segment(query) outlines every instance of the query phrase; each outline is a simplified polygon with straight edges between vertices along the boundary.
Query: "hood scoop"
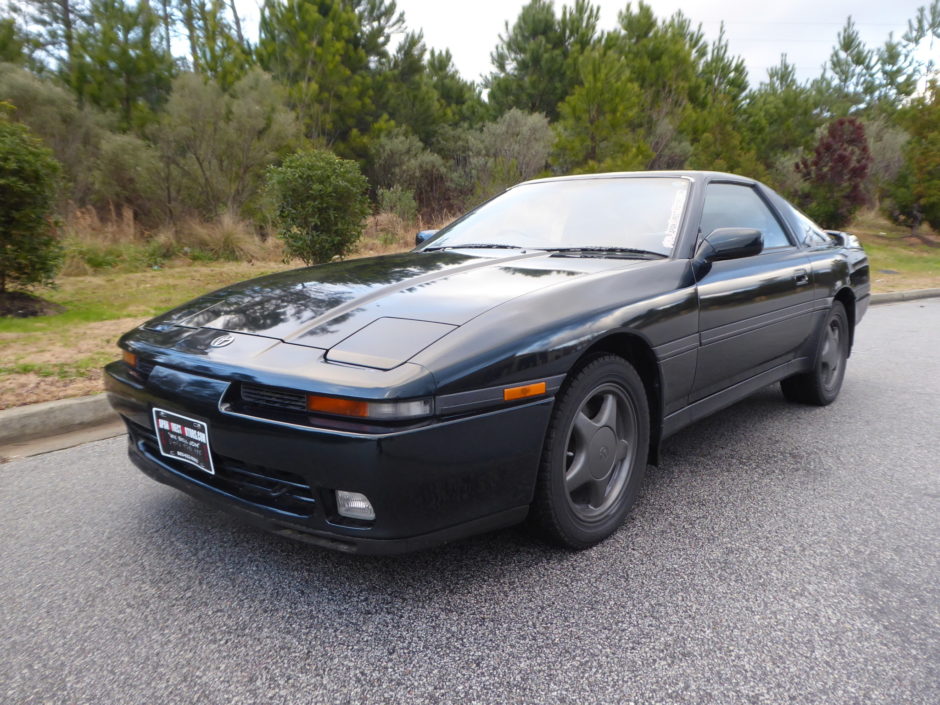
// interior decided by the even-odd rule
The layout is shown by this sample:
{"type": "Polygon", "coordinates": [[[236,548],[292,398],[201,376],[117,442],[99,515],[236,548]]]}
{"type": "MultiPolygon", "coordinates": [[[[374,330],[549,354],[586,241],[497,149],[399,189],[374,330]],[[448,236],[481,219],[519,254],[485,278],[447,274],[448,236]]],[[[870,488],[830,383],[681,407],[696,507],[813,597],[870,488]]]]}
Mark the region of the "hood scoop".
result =
{"type": "Polygon", "coordinates": [[[456,328],[458,326],[441,323],[390,317],[383,317],[374,321],[329,349],[325,357],[329,362],[340,363],[383,370],[390,370],[400,365],[456,328]]]}

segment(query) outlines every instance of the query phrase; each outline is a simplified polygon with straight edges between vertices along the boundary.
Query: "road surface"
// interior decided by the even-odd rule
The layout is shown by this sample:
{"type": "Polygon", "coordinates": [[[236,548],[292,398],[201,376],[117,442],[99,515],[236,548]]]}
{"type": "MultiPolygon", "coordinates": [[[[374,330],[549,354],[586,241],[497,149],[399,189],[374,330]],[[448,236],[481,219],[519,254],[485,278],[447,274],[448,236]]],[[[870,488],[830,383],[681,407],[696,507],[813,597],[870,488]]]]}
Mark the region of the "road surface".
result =
{"type": "Polygon", "coordinates": [[[127,462],[120,438],[0,465],[0,635],[0,702],[122,705],[274,703],[677,703],[937,704],[940,689],[940,299],[875,307],[861,325],[841,398],[825,410],[787,404],[775,386],[669,440],[661,466],[650,469],[631,519],[612,539],[585,553],[549,549],[521,530],[504,531],[415,555],[387,558],[348,557],[261,533],[143,476],[127,462]]]}

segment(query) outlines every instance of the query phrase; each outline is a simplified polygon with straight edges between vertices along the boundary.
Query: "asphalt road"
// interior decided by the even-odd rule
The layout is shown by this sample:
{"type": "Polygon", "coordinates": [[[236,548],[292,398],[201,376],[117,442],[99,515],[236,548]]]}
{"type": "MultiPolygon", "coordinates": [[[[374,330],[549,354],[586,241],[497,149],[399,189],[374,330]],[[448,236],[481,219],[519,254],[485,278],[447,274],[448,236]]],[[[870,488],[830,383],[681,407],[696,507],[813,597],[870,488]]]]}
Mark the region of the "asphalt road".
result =
{"type": "Polygon", "coordinates": [[[631,520],[611,539],[587,553],[549,549],[520,530],[509,530],[413,556],[379,559],[344,556],[263,534],[142,476],[124,458],[123,438],[0,465],[0,702],[128,705],[174,703],[813,703],[939,703],[940,693],[940,299],[876,307],[862,324],[840,400],[826,410],[789,405],[774,387],[672,438],[660,468],[651,468],[631,520]]]}

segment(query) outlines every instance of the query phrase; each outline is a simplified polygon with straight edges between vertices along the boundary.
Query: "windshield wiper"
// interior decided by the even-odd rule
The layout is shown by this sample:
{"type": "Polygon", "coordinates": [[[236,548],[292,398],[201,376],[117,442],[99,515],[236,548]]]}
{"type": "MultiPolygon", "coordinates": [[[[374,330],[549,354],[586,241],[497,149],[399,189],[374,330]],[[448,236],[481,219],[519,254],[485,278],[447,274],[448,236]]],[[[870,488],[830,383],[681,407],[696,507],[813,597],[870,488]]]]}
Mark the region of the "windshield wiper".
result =
{"type": "Polygon", "coordinates": [[[517,246],[505,244],[471,243],[466,244],[452,245],[446,245],[434,247],[428,247],[423,251],[429,251],[449,249],[471,249],[475,248],[480,249],[528,249],[522,246],[517,246]]]}
{"type": "Polygon", "coordinates": [[[660,258],[666,258],[669,256],[662,253],[643,249],[620,247],[590,246],[577,247],[545,248],[553,254],[551,255],[566,256],[619,256],[636,257],[645,259],[660,258]]]}

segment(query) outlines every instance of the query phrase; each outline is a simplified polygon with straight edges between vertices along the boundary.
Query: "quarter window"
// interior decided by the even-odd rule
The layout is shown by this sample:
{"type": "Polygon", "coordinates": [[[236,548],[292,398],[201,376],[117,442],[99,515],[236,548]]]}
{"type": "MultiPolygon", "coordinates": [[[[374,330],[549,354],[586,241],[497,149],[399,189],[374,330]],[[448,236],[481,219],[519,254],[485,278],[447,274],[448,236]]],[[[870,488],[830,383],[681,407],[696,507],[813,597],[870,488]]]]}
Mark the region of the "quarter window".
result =
{"type": "Polygon", "coordinates": [[[829,246],[833,246],[833,239],[801,212],[795,208],[791,208],[799,225],[799,232],[805,244],[811,247],[829,246]]]}
{"type": "Polygon", "coordinates": [[[756,229],[762,231],[765,250],[791,246],[791,242],[780,223],[757,193],[749,186],[730,184],[713,183],[708,185],[701,222],[701,233],[703,237],[718,228],[736,227],[756,229]]]}

